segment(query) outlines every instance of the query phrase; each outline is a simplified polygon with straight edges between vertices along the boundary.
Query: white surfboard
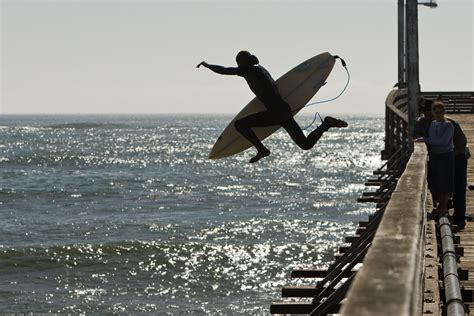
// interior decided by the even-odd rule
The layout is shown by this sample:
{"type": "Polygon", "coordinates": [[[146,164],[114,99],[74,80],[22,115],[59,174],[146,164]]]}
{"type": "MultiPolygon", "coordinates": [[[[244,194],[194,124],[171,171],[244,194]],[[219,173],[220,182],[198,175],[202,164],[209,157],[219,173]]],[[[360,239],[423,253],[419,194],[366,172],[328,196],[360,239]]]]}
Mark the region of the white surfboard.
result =
{"type": "MultiPolygon", "coordinates": [[[[327,78],[334,67],[335,59],[331,54],[326,52],[311,58],[300,64],[281,77],[276,81],[276,85],[282,97],[290,106],[292,110],[293,116],[300,111],[325,83],[327,78]]],[[[227,157],[241,152],[253,146],[235,129],[234,124],[236,120],[254,113],[266,111],[266,109],[262,102],[255,98],[245,106],[227,126],[214,145],[209,155],[209,159],[217,159],[227,157]]],[[[263,140],[278,130],[281,126],[271,126],[269,127],[255,128],[253,129],[259,139],[263,140]]]]}

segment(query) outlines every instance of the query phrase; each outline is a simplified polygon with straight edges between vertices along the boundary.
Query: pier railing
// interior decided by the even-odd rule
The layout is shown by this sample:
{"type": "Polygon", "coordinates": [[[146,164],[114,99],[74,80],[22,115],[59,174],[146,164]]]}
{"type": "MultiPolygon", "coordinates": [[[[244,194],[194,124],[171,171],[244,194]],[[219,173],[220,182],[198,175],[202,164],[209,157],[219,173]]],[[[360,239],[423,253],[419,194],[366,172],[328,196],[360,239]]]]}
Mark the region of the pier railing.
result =
{"type": "Polygon", "coordinates": [[[388,95],[385,102],[385,107],[386,111],[385,118],[385,147],[382,153],[382,159],[386,160],[398,151],[408,151],[409,143],[408,126],[408,108],[407,89],[393,89],[388,95]]]}
{"type": "Polygon", "coordinates": [[[419,315],[422,307],[422,293],[421,286],[422,282],[424,259],[423,253],[426,218],[425,207],[427,193],[426,172],[427,152],[424,144],[415,144],[414,150],[403,174],[400,178],[388,204],[361,269],[357,273],[347,294],[347,300],[343,306],[341,315],[364,315],[419,315]]]}
{"type": "MultiPolygon", "coordinates": [[[[382,159],[386,160],[398,151],[408,151],[409,145],[411,138],[408,132],[408,94],[407,89],[393,89],[388,95],[385,102],[385,147],[382,153],[382,159]]],[[[438,99],[442,100],[446,108],[447,113],[474,113],[474,92],[470,91],[428,91],[421,92],[420,96],[424,98],[433,100],[438,99]]]]}
{"type": "MultiPolygon", "coordinates": [[[[387,96],[385,102],[385,146],[382,152],[382,159],[387,160],[398,152],[406,153],[410,152],[410,147],[412,140],[408,126],[408,92],[405,87],[404,89],[393,89],[387,96]]],[[[432,100],[442,100],[445,106],[447,113],[456,114],[465,114],[474,113],[474,91],[425,91],[420,93],[420,97],[432,100]]]]}
{"type": "Polygon", "coordinates": [[[445,106],[448,113],[454,113],[458,114],[467,113],[474,113],[474,91],[427,91],[425,92],[421,92],[421,96],[427,99],[431,99],[433,100],[438,99],[442,100],[445,106]]]}

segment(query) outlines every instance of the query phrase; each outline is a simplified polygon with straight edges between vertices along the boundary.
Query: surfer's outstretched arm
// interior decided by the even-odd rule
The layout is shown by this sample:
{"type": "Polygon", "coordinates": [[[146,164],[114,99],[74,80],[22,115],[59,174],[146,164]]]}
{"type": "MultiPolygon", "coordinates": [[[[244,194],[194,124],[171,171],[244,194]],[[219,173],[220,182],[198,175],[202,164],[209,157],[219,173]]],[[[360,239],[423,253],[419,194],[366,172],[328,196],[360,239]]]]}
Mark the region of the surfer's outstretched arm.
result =
{"type": "Polygon", "coordinates": [[[216,73],[224,75],[238,75],[239,73],[239,69],[236,67],[225,67],[217,65],[213,65],[209,64],[208,63],[204,61],[197,65],[197,67],[198,69],[201,65],[211,70],[216,73]]]}

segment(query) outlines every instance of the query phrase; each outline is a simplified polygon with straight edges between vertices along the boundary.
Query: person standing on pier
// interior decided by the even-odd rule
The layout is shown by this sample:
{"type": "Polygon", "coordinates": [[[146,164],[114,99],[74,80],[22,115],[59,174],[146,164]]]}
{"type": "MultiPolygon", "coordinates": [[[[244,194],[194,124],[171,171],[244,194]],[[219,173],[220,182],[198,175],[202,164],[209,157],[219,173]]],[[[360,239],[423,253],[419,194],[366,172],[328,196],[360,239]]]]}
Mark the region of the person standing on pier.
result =
{"type": "Polygon", "coordinates": [[[470,154],[469,149],[467,146],[467,139],[458,122],[448,117],[447,119],[453,124],[454,128],[453,145],[454,143],[454,189],[452,197],[454,211],[453,214],[453,223],[461,230],[465,228],[466,199],[467,177],[467,165],[470,154]]]}
{"type": "Polygon", "coordinates": [[[430,146],[430,159],[428,175],[428,182],[434,199],[438,204],[435,211],[440,214],[447,213],[448,209],[448,202],[450,194],[454,191],[454,146],[453,142],[454,130],[454,126],[452,122],[446,119],[445,114],[445,108],[442,101],[435,101],[432,105],[432,112],[434,120],[431,122],[428,135],[414,139],[417,142],[424,142],[430,146]]]}
{"type": "MultiPolygon", "coordinates": [[[[452,196],[452,207],[454,208],[453,217],[453,222],[460,230],[464,229],[465,225],[466,199],[467,175],[467,162],[470,156],[469,148],[467,146],[467,139],[459,123],[451,118],[447,117],[447,119],[453,124],[454,128],[453,142],[454,148],[454,190],[452,196]]],[[[433,120],[432,108],[433,100],[423,99],[420,105],[420,108],[423,112],[423,117],[420,117],[415,124],[414,134],[414,138],[425,137],[429,137],[429,130],[431,123],[433,120]]],[[[431,157],[431,148],[429,144],[427,144],[428,153],[431,157]]],[[[431,159],[428,160],[428,173],[431,171],[430,164],[431,159]]],[[[431,181],[429,181],[428,186],[431,192],[432,186],[431,181]]],[[[432,178],[429,174],[427,179],[431,180],[432,178]]],[[[450,208],[450,203],[448,203],[448,208],[450,208]]],[[[436,204],[439,202],[435,201],[433,202],[436,204]]]]}

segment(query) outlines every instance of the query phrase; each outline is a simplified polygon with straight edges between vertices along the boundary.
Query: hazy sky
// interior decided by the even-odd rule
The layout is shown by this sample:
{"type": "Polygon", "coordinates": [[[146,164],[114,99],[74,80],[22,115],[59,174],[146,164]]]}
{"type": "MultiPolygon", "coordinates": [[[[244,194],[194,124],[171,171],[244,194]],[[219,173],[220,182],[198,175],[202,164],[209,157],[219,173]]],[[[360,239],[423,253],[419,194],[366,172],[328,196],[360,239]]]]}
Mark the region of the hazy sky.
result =
{"type": "MultiPolygon", "coordinates": [[[[397,80],[397,0],[314,0],[310,1],[288,0],[214,0],[202,1],[130,0],[126,1],[98,0],[0,0],[1,20],[1,84],[0,113],[236,113],[253,98],[243,78],[217,75],[204,68],[196,69],[195,65],[204,60],[210,63],[235,66],[235,53],[243,49],[253,52],[276,79],[293,67],[308,58],[325,51],[342,56],[347,62],[352,77],[347,92],[335,102],[317,108],[324,113],[383,113],[385,97],[397,80]]],[[[438,0],[438,9],[419,6],[420,76],[422,90],[474,90],[474,33],[473,28],[474,0],[438,0]]],[[[328,79],[328,83],[313,100],[330,98],[338,94],[345,84],[346,74],[338,64],[328,79]]]]}

